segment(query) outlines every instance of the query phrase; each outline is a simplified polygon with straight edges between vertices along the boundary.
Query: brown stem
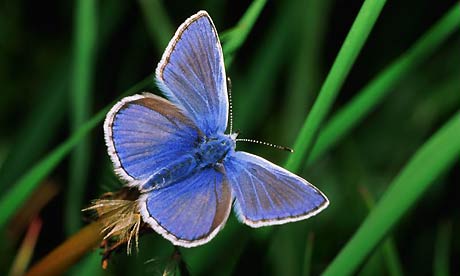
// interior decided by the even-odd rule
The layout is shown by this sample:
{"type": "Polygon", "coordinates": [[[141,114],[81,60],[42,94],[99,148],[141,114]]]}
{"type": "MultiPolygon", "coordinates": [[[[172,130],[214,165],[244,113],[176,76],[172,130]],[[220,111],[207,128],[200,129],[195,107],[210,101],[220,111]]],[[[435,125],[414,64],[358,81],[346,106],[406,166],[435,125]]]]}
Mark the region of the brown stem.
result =
{"type": "Polygon", "coordinates": [[[96,221],[88,225],[72,236],[39,261],[27,272],[26,276],[60,275],[67,271],[70,266],[74,264],[89,251],[98,246],[102,240],[103,236],[101,234],[101,223],[96,221]]]}

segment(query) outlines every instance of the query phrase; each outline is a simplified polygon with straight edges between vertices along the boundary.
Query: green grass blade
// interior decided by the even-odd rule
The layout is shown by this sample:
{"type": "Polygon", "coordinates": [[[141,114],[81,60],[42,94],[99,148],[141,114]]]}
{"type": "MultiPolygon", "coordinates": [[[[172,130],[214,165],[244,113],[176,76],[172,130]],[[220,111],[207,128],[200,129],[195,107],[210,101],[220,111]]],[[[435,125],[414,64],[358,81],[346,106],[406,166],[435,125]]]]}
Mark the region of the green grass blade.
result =
{"type": "MultiPolygon", "coordinates": [[[[395,276],[400,276],[404,275],[393,238],[390,236],[385,239],[381,249],[375,252],[377,254],[382,253],[388,272],[388,275],[395,276]]],[[[361,194],[369,210],[371,210],[374,208],[375,204],[374,198],[372,196],[365,186],[362,186],[360,189],[361,194]]]]}
{"type": "Polygon", "coordinates": [[[233,82],[233,89],[236,95],[242,91],[245,97],[234,97],[235,125],[244,132],[252,129],[264,120],[265,120],[271,109],[269,109],[273,91],[272,87],[276,85],[277,76],[281,73],[283,63],[289,55],[285,48],[291,46],[292,38],[298,35],[292,27],[290,18],[289,16],[299,10],[297,6],[290,2],[280,2],[280,7],[271,25],[267,30],[259,45],[260,49],[256,51],[249,65],[249,69],[245,72],[238,82],[233,82]],[[259,112],[253,112],[256,105],[259,112]],[[247,94],[243,91],[251,91],[247,94]]]}
{"type": "Polygon", "coordinates": [[[94,250],[94,251],[88,254],[83,258],[68,271],[67,270],[66,275],[76,275],[74,276],[83,275],[90,275],[94,276],[101,275],[106,275],[102,272],[104,272],[103,268],[101,266],[101,257],[100,253],[96,250],[94,250]]]}
{"type": "Polygon", "coordinates": [[[444,223],[439,226],[439,228],[436,240],[434,256],[433,275],[438,276],[446,276],[451,275],[449,272],[449,260],[450,256],[449,252],[451,247],[452,241],[452,223],[444,223]]]}
{"type": "Polygon", "coordinates": [[[245,41],[254,24],[259,16],[267,1],[265,0],[254,0],[248,8],[235,27],[230,34],[226,37],[226,41],[223,45],[223,49],[225,62],[228,68],[231,64],[235,53],[242,45],[245,41]]]}
{"type": "Polygon", "coordinates": [[[349,275],[353,273],[369,254],[388,233],[408,210],[422,197],[423,193],[437,177],[449,168],[457,160],[460,153],[460,139],[458,139],[458,133],[460,133],[460,112],[458,112],[421,147],[393,181],[378,203],[351,239],[327,268],[323,275],[349,275]]]}
{"type": "Polygon", "coordinates": [[[161,0],[138,0],[139,4],[144,17],[149,34],[155,46],[158,53],[162,53],[166,47],[169,41],[172,37],[174,33],[174,28],[172,23],[168,16],[164,7],[161,0]]]}
{"type": "Polygon", "coordinates": [[[410,71],[414,69],[431,54],[453,33],[459,29],[460,23],[460,10],[457,3],[432,27],[404,54],[385,69],[367,85],[344,107],[335,114],[321,131],[308,159],[308,163],[310,163],[329,149],[341,138],[351,131],[377,104],[381,102],[384,97],[391,92],[391,88],[405,75],[410,71]]]}
{"type": "Polygon", "coordinates": [[[388,275],[393,276],[400,276],[404,275],[403,271],[397,252],[396,245],[395,247],[394,239],[390,237],[384,242],[383,247],[383,255],[388,271],[388,275]]]}
{"type": "Polygon", "coordinates": [[[82,126],[66,141],[56,148],[41,161],[30,170],[9,190],[7,194],[2,197],[0,201],[0,206],[2,213],[0,216],[0,229],[5,226],[5,224],[14,213],[22,204],[34,190],[38,185],[65,156],[85,137],[87,133],[97,125],[104,117],[106,110],[103,110],[82,126]]]}
{"type": "Polygon", "coordinates": [[[311,267],[313,255],[314,239],[314,233],[312,232],[311,231],[308,235],[307,239],[307,243],[305,248],[305,252],[303,270],[303,275],[306,276],[310,276],[311,274],[311,267]]]}
{"type": "Polygon", "coordinates": [[[284,144],[292,143],[301,127],[308,112],[306,107],[311,106],[313,98],[321,83],[321,64],[322,50],[325,43],[324,38],[326,34],[326,24],[329,18],[329,12],[332,2],[329,0],[321,1],[297,1],[299,10],[302,13],[300,22],[299,43],[297,51],[299,53],[292,54],[293,63],[290,69],[285,89],[286,93],[286,101],[281,112],[278,125],[281,127],[281,131],[283,138],[279,143],[284,144]]]}
{"type": "Polygon", "coordinates": [[[64,55],[61,61],[50,74],[50,79],[43,86],[38,88],[38,93],[45,101],[38,101],[31,111],[26,121],[17,134],[13,145],[14,151],[10,151],[0,168],[0,192],[3,192],[10,188],[13,182],[19,177],[41,157],[47,150],[54,134],[58,131],[60,123],[63,121],[67,106],[61,103],[66,101],[67,95],[66,91],[69,79],[68,75],[69,73],[67,61],[68,57],[64,55]]]}
{"type": "Polygon", "coordinates": [[[294,145],[295,153],[290,155],[286,166],[289,170],[296,171],[300,168],[303,160],[308,154],[316,137],[318,130],[329,111],[341,87],[351,68],[369,35],[386,1],[382,0],[366,0],[363,4],[342,46],[332,67],[306,120],[294,145]]]}
{"type": "MultiPolygon", "coordinates": [[[[72,149],[78,145],[85,136],[103,120],[106,114],[113,104],[113,102],[101,110],[77,130],[71,136],[28,171],[17,181],[7,193],[0,198],[0,210],[3,210],[0,214],[0,233],[6,224],[18,208],[22,205],[38,186],[41,181],[62,161],[64,157],[68,155],[72,149]]],[[[126,91],[121,95],[128,95],[137,92],[151,83],[152,76],[150,75],[126,91]]]]}
{"type": "MultiPolygon", "coordinates": [[[[90,116],[90,109],[92,105],[92,93],[93,72],[96,44],[96,2],[89,0],[80,0],[76,2],[74,35],[74,58],[73,77],[71,99],[71,121],[72,131],[76,131],[90,116]]],[[[65,230],[67,235],[71,235],[81,227],[81,216],[80,212],[83,202],[84,190],[87,182],[90,158],[90,142],[88,138],[83,138],[71,155],[70,164],[69,184],[66,196],[65,217],[65,230]]]]}

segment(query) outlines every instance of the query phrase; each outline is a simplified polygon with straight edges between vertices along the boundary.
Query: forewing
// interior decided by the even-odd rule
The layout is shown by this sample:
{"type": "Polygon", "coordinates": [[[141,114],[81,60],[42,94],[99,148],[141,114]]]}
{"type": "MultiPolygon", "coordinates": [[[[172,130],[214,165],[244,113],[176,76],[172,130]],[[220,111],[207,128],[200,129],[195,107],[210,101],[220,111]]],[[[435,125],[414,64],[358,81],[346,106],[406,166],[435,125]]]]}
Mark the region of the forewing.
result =
{"type": "Polygon", "coordinates": [[[307,181],[292,173],[260,157],[244,152],[236,152],[227,158],[224,164],[227,172],[227,176],[232,187],[233,192],[236,198],[235,203],[235,210],[240,220],[244,223],[252,227],[257,227],[269,225],[273,225],[305,219],[316,214],[328,206],[329,202],[325,195],[307,181]]]}
{"type": "Polygon", "coordinates": [[[154,230],[176,245],[186,247],[194,247],[205,243],[212,239],[224,225],[227,219],[231,209],[232,197],[231,189],[224,174],[211,168],[207,168],[197,172],[191,176],[170,186],[154,190],[142,195],[139,200],[139,205],[144,222],[148,223],[154,230]]]}
{"type": "Polygon", "coordinates": [[[205,11],[200,11],[185,21],[178,29],[169,44],[156,70],[156,80],[163,92],[167,95],[169,99],[183,108],[202,131],[208,135],[225,131],[227,123],[228,109],[228,103],[225,70],[222,51],[217,32],[211,19],[205,11]]]}
{"type": "Polygon", "coordinates": [[[168,101],[152,94],[145,93],[124,98],[113,107],[107,115],[104,124],[105,139],[111,159],[114,164],[116,173],[131,186],[141,185],[151,174],[175,161],[185,153],[193,151],[194,144],[202,134],[192,121],[185,116],[181,110],[168,101]]]}

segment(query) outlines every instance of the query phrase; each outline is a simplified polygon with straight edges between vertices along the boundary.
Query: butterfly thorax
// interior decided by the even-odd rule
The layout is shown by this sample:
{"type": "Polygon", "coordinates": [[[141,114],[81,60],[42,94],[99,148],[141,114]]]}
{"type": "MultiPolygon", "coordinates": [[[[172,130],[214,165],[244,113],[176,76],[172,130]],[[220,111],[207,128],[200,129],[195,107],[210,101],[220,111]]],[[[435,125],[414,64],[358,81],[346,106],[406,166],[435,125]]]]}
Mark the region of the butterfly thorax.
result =
{"type": "Polygon", "coordinates": [[[199,145],[195,154],[198,163],[200,167],[206,167],[218,165],[222,162],[229,152],[233,151],[235,147],[235,142],[232,136],[224,135],[218,135],[220,136],[211,137],[203,139],[199,145]]]}
{"type": "Polygon", "coordinates": [[[152,174],[146,182],[142,186],[141,190],[145,192],[153,189],[157,189],[168,186],[182,179],[203,168],[210,167],[219,167],[223,160],[229,152],[233,151],[235,147],[235,142],[232,136],[223,135],[215,137],[205,138],[199,142],[195,151],[188,154],[185,154],[167,167],[163,168],[152,174]]]}

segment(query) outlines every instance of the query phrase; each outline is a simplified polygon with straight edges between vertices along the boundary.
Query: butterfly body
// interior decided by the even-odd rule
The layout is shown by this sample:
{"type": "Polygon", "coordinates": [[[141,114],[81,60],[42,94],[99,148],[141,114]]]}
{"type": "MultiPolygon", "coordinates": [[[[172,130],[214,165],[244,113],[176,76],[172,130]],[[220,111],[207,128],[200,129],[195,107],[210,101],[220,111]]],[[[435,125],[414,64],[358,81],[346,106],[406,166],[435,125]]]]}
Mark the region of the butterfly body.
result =
{"type": "Polygon", "coordinates": [[[236,144],[234,139],[235,135],[225,135],[217,135],[213,137],[207,138],[201,142],[196,152],[196,156],[201,168],[205,167],[214,166],[218,164],[221,164],[227,155],[232,153],[235,150],[236,144]]]}
{"type": "Polygon", "coordinates": [[[158,189],[175,183],[204,168],[212,167],[218,170],[222,165],[222,163],[227,154],[233,152],[235,148],[235,135],[223,135],[216,136],[209,138],[203,138],[197,143],[197,147],[189,154],[183,156],[177,161],[166,167],[161,169],[153,174],[142,187],[141,191],[145,192],[154,189],[158,189]]]}
{"type": "Polygon", "coordinates": [[[151,177],[149,177],[146,183],[142,185],[142,192],[148,191],[152,189],[158,189],[172,184],[190,175],[193,171],[197,169],[197,161],[195,156],[191,154],[180,157],[177,161],[166,167],[161,169],[153,174],[151,177]]]}
{"type": "Polygon", "coordinates": [[[197,246],[206,243],[214,237],[225,224],[233,206],[239,220],[248,226],[255,227],[281,224],[306,219],[318,213],[327,207],[329,202],[325,195],[306,180],[256,155],[236,150],[236,133],[225,134],[229,112],[229,104],[223,55],[217,32],[211,19],[205,11],[200,11],[185,21],[178,29],[169,44],[156,70],[156,80],[160,89],[169,100],[149,93],[124,98],[110,110],[104,123],[105,138],[109,153],[117,174],[129,186],[138,188],[141,193],[138,206],[144,222],[175,245],[187,247],[197,246]]]}

